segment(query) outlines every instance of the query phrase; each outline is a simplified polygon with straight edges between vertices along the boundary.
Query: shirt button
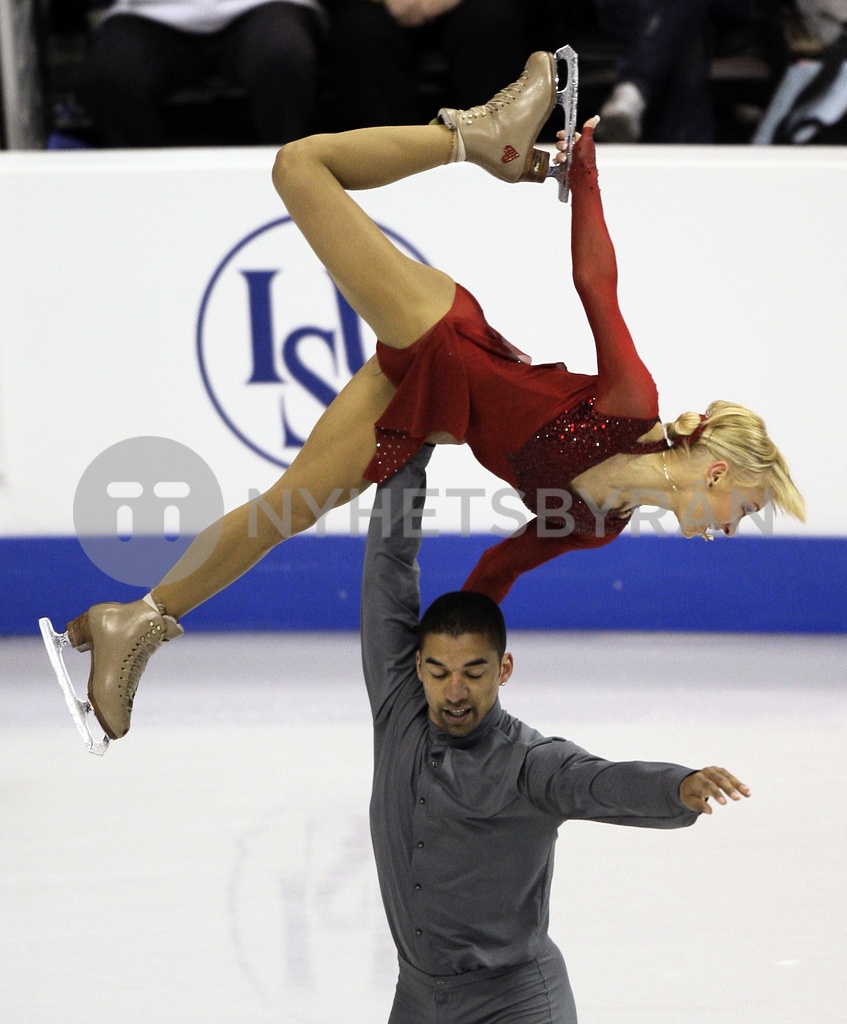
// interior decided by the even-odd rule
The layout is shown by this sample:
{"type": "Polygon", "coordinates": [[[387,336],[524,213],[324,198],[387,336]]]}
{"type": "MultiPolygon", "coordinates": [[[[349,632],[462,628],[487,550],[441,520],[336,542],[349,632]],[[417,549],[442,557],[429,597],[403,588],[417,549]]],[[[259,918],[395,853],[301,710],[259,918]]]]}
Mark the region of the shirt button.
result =
{"type": "Polygon", "coordinates": [[[434,760],[432,761],[431,762],[431,767],[435,769],[439,767],[439,762],[435,760],[434,760]]]}
{"type": "Polygon", "coordinates": [[[419,928],[415,930],[415,934],[418,936],[422,936],[423,933],[421,929],[419,928]]]}
{"type": "Polygon", "coordinates": [[[421,805],[425,805],[426,803],[426,799],[422,797],[418,800],[421,805]]]}
{"type": "Polygon", "coordinates": [[[417,848],[424,848],[424,842],[422,841],[418,841],[416,844],[417,848]]]}
{"type": "Polygon", "coordinates": [[[416,883],[414,886],[414,887],[416,891],[420,891],[422,887],[420,883],[416,883]]]}
{"type": "Polygon", "coordinates": [[[437,979],[435,983],[437,987],[444,987],[446,983],[444,979],[437,979]]]}

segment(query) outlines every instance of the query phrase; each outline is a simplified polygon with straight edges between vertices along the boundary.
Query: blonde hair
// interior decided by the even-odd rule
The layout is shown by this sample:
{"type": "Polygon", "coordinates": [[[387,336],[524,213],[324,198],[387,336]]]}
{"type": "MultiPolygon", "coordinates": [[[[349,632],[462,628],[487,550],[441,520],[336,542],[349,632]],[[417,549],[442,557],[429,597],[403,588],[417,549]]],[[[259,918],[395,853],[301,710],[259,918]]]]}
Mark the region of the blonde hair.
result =
{"type": "Polygon", "coordinates": [[[767,433],[765,422],[748,408],[724,401],[714,401],[706,410],[704,420],[699,413],[685,412],[672,423],[665,425],[667,435],[674,445],[696,455],[702,446],[717,459],[727,462],[733,477],[742,485],[752,486],[763,482],[777,510],[805,522],[805,504],[802,496],[791,478],[786,461],[767,433]],[[702,427],[692,442],[688,439],[702,427]]]}

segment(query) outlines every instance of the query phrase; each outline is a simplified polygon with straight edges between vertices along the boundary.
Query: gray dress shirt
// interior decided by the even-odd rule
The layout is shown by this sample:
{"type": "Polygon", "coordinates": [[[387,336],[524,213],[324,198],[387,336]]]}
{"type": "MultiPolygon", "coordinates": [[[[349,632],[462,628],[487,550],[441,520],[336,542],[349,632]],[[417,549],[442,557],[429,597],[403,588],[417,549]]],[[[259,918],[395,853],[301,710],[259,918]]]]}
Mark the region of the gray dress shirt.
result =
{"type": "Polygon", "coordinates": [[[368,535],[362,586],[362,648],[364,673],[374,720],[374,775],[370,811],[371,831],[381,892],[392,935],[401,958],[428,975],[445,975],[520,964],[535,959],[548,942],[549,898],[558,828],[569,818],[655,828],[677,828],[692,824],[699,815],[686,809],[677,796],[680,782],[692,769],[672,764],[637,762],[615,763],[593,755],[567,739],[547,738],[507,713],[497,702],[472,735],[455,739],[430,722],[425,695],[415,667],[419,613],[419,520],[429,446],[378,489],[368,535]]]}

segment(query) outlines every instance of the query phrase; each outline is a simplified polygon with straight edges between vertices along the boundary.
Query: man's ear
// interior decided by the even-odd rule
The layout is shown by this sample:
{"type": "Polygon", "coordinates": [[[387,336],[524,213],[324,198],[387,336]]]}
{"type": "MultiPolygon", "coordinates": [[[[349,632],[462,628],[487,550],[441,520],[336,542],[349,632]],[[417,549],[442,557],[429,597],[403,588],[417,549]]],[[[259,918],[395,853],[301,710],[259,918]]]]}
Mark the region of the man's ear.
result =
{"type": "Polygon", "coordinates": [[[421,652],[419,648],[416,652],[416,669],[417,675],[420,681],[423,682],[422,667],[422,663],[421,652]]]}
{"type": "Polygon", "coordinates": [[[501,661],[499,686],[504,686],[512,674],[514,666],[512,654],[506,651],[501,661]]]}

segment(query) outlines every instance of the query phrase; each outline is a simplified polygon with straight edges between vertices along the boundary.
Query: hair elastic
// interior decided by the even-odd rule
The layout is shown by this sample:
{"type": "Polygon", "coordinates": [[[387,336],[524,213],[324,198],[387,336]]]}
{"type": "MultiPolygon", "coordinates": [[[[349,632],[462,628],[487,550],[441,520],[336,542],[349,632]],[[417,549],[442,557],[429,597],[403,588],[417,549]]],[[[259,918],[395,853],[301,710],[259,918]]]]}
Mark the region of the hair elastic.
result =
{"type": "Polygon", "coordinates": [[[700,414],[700,422],[696,428],[688,435],[682,435],[678,434],[673,438],[672,446],[676,446],[684,442],[691,446],[698,440],[704,431],[708,420],[704,414],[700,414]]]}

